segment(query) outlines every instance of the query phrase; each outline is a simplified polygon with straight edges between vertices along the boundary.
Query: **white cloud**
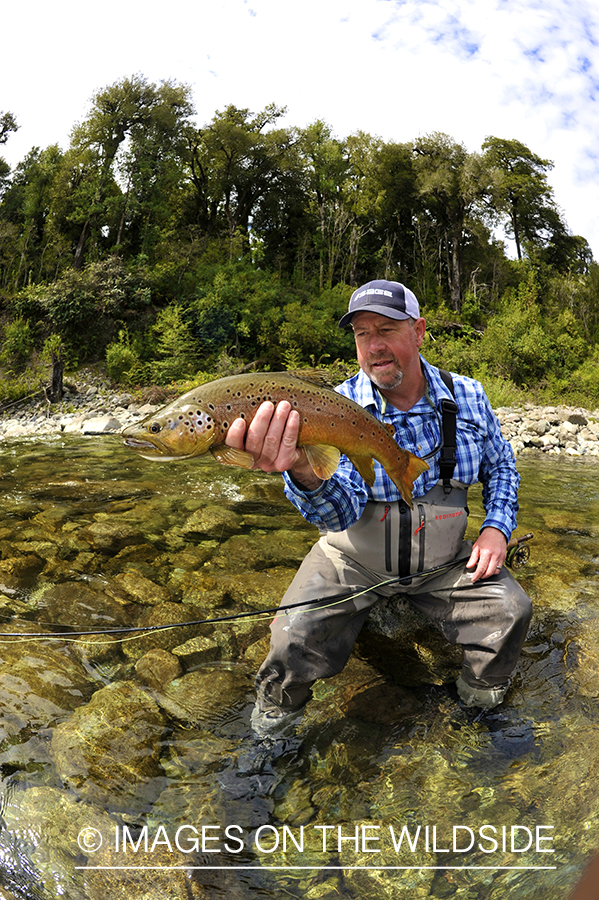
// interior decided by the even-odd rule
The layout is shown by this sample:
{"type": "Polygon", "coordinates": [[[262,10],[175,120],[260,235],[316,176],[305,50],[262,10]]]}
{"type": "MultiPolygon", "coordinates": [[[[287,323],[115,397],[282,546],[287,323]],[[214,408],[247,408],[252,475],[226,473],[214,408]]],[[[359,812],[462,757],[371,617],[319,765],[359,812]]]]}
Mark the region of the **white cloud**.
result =
{"type": "Polygon", "coordinates": [[[190,0],[172,0],[168,5],[134,0],[105,0],[99,8],[70,0],[34,0],[3,12],[3,54],[0,63],[0,110],[12,110],[22,128],[2,150],[13,164],[35,144],[44,146],[55,141],[66,147],[71,126],[84,116],[93,92],[125,76],[141,71],[150,79],[172,78],[192,84],[200,124],[229,103],[258,110],[271,101],[288,107],[287,123],[304,125],[319,117],[327,120],[339,136],[362,129],[390,140],[407,141],[430,131],[444,131],[474,151],[489,134],[521,140],[535,152],[556,162],[551,178],[558,201],[572,230],[587,237],[599,259],[599,156],[595,148],[599,126],[599,9],[593,0],[333,0],[304,0],[300,5],[283,0],[224,0],[208,4],[190,0]]]}

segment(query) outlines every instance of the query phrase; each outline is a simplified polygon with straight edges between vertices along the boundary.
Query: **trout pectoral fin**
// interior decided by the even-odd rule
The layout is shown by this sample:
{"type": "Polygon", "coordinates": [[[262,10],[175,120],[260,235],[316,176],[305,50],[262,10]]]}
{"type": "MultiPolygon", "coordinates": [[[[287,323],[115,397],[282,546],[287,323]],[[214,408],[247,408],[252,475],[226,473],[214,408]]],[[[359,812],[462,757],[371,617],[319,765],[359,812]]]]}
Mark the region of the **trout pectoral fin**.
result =
{"type": "Polygon", "coordinates": [[[375,479],[374,461],[371,457],[363,456],[353,456],[348,456],[348,457],[353,465],[367,484],[372,487],[374,483],[375,479]]]}
{"type": "Polygon", "coordinates": [[[220,464],[248,469],[252,469],[254,464],[254,456],[248,452],[229,447],[224,444],[220,444],[210,449],[210,452],[220,464]]]}
{"type": "Polygon", "coordinates": [[[324,480],[329,480],[338,467],[340,456],[340,451],[336,447],[329,445],[317,444],[315,445],[304,445],[303,448],[307,459],[315,474],[320,478],[324,480]]]}

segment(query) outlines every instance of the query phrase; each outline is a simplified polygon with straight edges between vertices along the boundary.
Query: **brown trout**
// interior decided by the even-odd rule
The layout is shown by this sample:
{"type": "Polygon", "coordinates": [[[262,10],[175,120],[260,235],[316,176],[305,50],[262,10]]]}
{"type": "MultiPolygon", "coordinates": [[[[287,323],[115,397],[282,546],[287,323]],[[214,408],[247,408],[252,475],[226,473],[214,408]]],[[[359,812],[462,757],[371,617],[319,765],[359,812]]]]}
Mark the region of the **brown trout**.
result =
{"type": "Polygon", "coordinates": [[[394,439],[393,426],[383,424],[355,402],[312,380],[287,372],[230,376],[207,383],[191,390],[139,423],[128,427],[123,431],[124,443],[145,458],[167,460],[199,456],[209,451],[219,463],[251,469],[255,460],[250,453],[229,448],[225,443],[228,428],[235,418],[242,417],[249,425],[262,401],[270,401],[274,404],[286,399],[300,413],[300,429],[298,443],[316,475],[327,481],[337,469],[341,453],[346,455],[369,486],[374,484],[374,459],[382,465],[404,499],[412,507],[413,481],[428,468],[427,463],[399,446],[394,439]]]}

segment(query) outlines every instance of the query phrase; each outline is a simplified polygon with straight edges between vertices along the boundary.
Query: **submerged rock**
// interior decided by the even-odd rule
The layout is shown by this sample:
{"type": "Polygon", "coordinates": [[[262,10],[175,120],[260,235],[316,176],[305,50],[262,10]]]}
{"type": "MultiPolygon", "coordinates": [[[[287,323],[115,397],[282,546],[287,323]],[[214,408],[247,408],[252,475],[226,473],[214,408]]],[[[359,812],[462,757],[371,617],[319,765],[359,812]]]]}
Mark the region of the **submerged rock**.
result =
{"type": "Polygon", "coordinates": [[[60,724],[53,732],[51,744],[51,755],[60,778],[82,798],[89,802],[97,803],[111,810],[132,814],[137,814],[147,809],[163,788],[163,774],[159,762],[165,720],[158,706],[148,692],[130,682],[117,682],[97,691],[87,705],[78,709],[67,721],[60,724]]]}
{"type": "Polygon", "coordinates": [[[126,625],[131,622],[131,615],[124,606],[103,592],[92,589],[81,582],[66,582],[61,584],[47,585],[38,601],[40,609],[40,621],[47,622],[76,630],[109,628],[126,625]]]}
{"type": "Polygon", "coordinates": [[[359,637],[357,645],[360,654],[372,660],[380,670],[390,675],[396,683],[411,686],[427,683],[440,684],[454,680],[459,672],[462,656],[462,649],[450,644],[431,620],[411,606],[406,598],[399,595],[394,597],[381,599],[372,609],[359,637]]]}
{"type": "Polygon", "coordinates": [[[63,650],[57,649],[40,638],[27,643],[17,642],[3,644],[0,650],[0,743],[36,728],[47,728],[59,721],[84,702],[93,690],[92,681],[82,664],[73,659],[63,650]]]}
{"type": "Polygon", "coordinates": [[[241,531],[241,523],[240,516],[225,507],[213,505],[206,505],[195,512],[190,516],[180,529],[180,533],[192,537],[214,539],[221,541],[241,531]]]}
{"type": "Polygon", "coordinates": [[[249,678],[241,672],[222,668],[204,668],[189,673],[170,683],[164,691],[156,695],[157,702],[171,715],[180,721],[191,725],[216,723],[230,715],[231,711],[243,704],[251,684],[249,678]]]}
{"type": "MultiPolygon", "coordinates": [[[[82,875],[75,867],[82,864],[82,852],[81,845],[85,846],[85,833],[92,841],[100,836],[103,842],[114,842],[115,823],[104,810],[79,802],[71,795],[53,787],[37,786],[24,790],[11,792],[4,803],[2,812],[7,833],[15,840],[15,848],[24,847],[42,882],[40,897],[67,897],[71,900],[87,900],[88,896],[82,875]]],[[[90,853],[88,857],[89,863],[93,864],[94,855],[90,853]]],[[[37,895],[26,893],[25,897],[37,895]]],[[[24,896],[19,892],[15,896],[24,896]]]]}
{"type": "Polygon", "coordinates": [[[164,650],[158,648],[149,651],[136,662],[135,670],[139,678],[150,687],[157,689],[163,688],[183,673],[178,657],[164,650]]]}

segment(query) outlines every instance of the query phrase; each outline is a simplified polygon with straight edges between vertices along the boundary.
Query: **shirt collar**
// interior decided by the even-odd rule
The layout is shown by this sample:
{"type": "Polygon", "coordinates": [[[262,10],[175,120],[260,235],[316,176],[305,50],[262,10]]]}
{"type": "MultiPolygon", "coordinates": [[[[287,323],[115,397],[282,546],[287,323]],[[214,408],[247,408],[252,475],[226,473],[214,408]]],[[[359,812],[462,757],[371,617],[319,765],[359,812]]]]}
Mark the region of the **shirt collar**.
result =
{"type": "MultiPolygon", "coordinates": [[[[447,398],[452,399],[450,392],[438,373],[438,369],[427,362],[424,357],[420,355],[421,362],[426,384],[424,396],[415,404],[411,411],[418,413],[428,412],[428,408],[436,410],[440,400],[447,398]]],[[[373,407],[383,416],[387,405],[385,399],[376,387],[361,369],[357,375],[356,385],[360,399],[360,403],[364,408],[373,407]]]]}

